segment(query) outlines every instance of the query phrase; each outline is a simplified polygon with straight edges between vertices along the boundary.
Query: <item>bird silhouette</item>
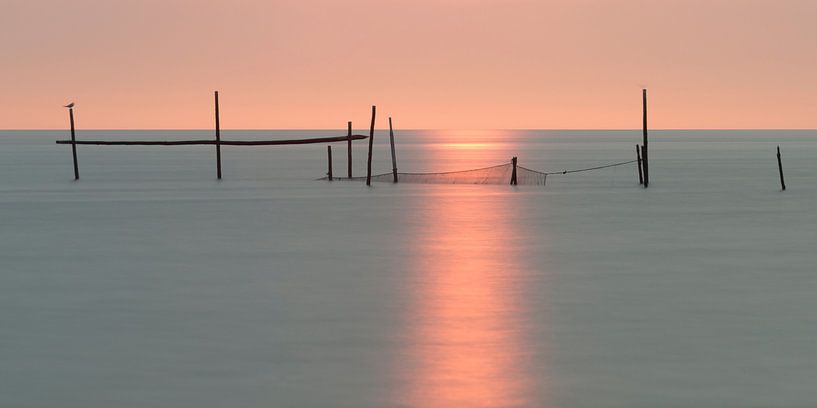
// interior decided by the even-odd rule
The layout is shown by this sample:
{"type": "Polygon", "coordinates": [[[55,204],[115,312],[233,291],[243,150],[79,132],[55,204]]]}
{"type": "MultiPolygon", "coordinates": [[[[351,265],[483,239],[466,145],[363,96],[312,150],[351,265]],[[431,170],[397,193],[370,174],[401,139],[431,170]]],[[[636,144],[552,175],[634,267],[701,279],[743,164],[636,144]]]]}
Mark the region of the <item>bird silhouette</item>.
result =
{"type": "Polygon", "coordinates": [[[70,104],[63,106],[66,108],[73,108],[75,104],[73,102],[69,103],[70,104]]]}

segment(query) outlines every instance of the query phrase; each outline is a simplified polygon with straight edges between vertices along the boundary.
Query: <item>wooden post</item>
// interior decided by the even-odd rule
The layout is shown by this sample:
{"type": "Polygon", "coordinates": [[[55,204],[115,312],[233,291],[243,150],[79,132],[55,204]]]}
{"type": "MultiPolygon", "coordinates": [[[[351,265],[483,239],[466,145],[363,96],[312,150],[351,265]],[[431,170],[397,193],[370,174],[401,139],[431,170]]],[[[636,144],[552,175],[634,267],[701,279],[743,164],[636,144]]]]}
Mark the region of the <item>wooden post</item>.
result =
{"type": "Polygon", "coordinates": [[[220,181],[222,178],[222,169],[221,162],[220,125],[219,102],[218,91],[215,91],[214,95],[215,97],[215,133],[216,147],[217,169],[217,176],[220,181]]]}
{"type": "Polygon", "coordinates": [[[647,188],[649,184],[649,172],[648,149],[648,132],[647,109],[647,90],[643,88],[642,92],[643,100],[643,142],[641,151],[642,155],[643,178],[643,182],[644,188],[647,188]]]}
{"type": "Polygon", "coordinates": [[[642,171],[642,162],[640,150],[640,146],[636,145],[637,160],[638,170],[639,184],[643,185],[644,181],[642,171]]]}
{"type": "Polygon", "coordinates": [[[352,177],[352,122],[350,121],[348,122],[347,145],[347,170],[348,178],[351,179],[352,177]]]}
{"type": "Polygon", "coordinates": [[[368,150],[367,169],[367,176],[366,181],[367,187],[371,185],[372,162],[373,144],[375,123],[376,111],[376,106],[372,106],[372,113],[370,129],[369,142],[368,150]]]}
{"type": "Polygon", "coordinates": [[[75,180],[79,180],[79,175],[77,155],[76,144],[74,116],[73,112],[73,108],[69,108],[70,126],[72,146],[73,164],[75,180]]]}
{"type": "Polygon", "coordinates": [[[512,164],[513,168],[510,183],[512,185],[517,185],[517,157],[513,157],[512,160],[512,164]]]}
{"type": "Polygon", "coordinates": [[[389,117],[390,144],[391,146],[391,156],[393,169],[393,182],[396,183],[398,182],[397,166],[396,161],[395,145],[394,138],[394,134],[392,124],[392,119],[393,118],[389,117]]]}
{"type": "Polygon", "coordinates": [[[786,188],[782,166],[782,162],[779,145],[778,147],[777,145],[777,158],[779,171],[781,186],[783,191],[787,190],[786,189],[786,188]]]}
{"type": "Polygon", "coordinates": [[[329,181],[333,181],[332,157],[332,155],[331,144],[327,146],[328,162],[328,171],[327,175],[329,181]]]}

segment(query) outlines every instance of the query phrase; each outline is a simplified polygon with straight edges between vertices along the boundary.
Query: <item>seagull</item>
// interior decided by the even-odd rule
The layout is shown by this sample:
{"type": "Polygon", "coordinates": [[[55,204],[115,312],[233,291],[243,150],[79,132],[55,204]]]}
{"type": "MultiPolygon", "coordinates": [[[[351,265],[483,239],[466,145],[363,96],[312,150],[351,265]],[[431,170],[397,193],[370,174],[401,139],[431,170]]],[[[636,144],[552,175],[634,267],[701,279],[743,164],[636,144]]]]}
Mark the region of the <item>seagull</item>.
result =
{"type": "Polygon", "coordinates": [[[63,106],[66,108],[73,108],[75,104],[73,102],[69,103],[70,104],[63,106]]]}

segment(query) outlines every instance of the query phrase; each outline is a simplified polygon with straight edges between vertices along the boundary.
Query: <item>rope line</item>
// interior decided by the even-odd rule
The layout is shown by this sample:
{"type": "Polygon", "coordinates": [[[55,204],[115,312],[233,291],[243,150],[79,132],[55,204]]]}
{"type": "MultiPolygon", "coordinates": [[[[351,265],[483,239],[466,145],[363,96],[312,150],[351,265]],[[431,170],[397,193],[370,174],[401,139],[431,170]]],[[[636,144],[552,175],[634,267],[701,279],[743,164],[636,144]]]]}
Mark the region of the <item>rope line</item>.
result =
{"type": "Polygon", "coordinates": [[[519,168],[536,173],[544,175],[567,174],[601,169],[623,165],[629,164],[637,162],[637,160],[630,160],[628,161],[615,163],[606,165],[580,169],[572,170],[567,170],[555,172],[543,172],[523,167],[524,166],[516,166],[519,168]]]}
{"type": "MultiPolygon", "coordinates": [[[[444,175],[460,173],[472,172],[488,170],[502,167],[506,166],[510,166],[510,164],[502,164],[480,168],[474,169],[455,171],[444,172],[426,173],[398,172],[398,175],[418,175],[422,176],[427,175],[444,175]]],[[[393,174],[391,173],[383,173],[386,174],[393,174]]]]}

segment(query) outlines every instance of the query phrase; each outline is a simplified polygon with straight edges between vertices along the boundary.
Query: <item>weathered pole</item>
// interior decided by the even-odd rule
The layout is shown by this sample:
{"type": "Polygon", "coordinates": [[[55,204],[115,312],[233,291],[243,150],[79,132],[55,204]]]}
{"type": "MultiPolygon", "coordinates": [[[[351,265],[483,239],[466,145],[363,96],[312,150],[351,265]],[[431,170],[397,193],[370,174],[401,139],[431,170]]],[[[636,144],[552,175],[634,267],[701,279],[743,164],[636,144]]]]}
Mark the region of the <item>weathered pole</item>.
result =
{"type": "Polygon", "coordinates": [[[783,191],[787,190],[786,189],[785,181],[784,180],[784,176],[783,172],[781,155],[779,146],[777,146],[777,158],[779,171],[781,186],[783,191]]]}
{"type": "Polygon", "coordinates": [[[73,111],[73,106],[69,110],[70,123],[70,127],[72,146],[73,166],[74,170],[75,180],[79,180],[79,175],[77,155],[76,144],[74,116],[73,111]]]}
{"type": "Polygon", "coordinates": [[[643,100],[643,133],[642,156],[643,178],[643,182],[644,188],[647,188],[649,184],[648,139],[648,130],[647,107],[647,90],[643,88],[642,92],[643,100]]]}
{"type": "Polygon", "coordinates": [[[348,178],[352,179],[352,122],[350,121],[348,122],[347,151],[347,170],[348,178]]]}
{"type": "Polygon", "coordinates": [[[215,99],[215,133],[216,147],[217,169],[217,176],[220,181],[222,178],[221,154],[220,133],[220,125],[219,102],[218,91],[215,91],[214,95],[215,99]]]}
{"type": "Polygon", "coordinates": [[[392,124],[392,119],[393,118],[389,117],[389,125],[390,137],[391,153],[393,177],[393,182],[396,183],[398,182],[397,166],[396,161],[395,145],[394,138],[394,134],[392,124]]]}
{"type": "MultiPolygon", "coordinates": [[[[135,140],[127,141],[121,140],[115,141],[93,140],[73,141],[69,140],[56,140],[56,144],[98,145],[135,145],[168,146],[191,145],[217,145],[216,141],[212,139],[192,140],[135,140]]],[[[261,146],[284,145],[295,145],[325,143],[342,142],[347,140],[347,136],[340,136],[336,137],[325,137],[302,139],[251,140],[231,140],[227,141],[223,140],[218,143],[224,146],[261,146]]],[[[353,135],[352,140],[362,140],[368,137],[364,135],[353,135]]]]}
{"type": "Polygon", "coordinates": [[[637,160],[638,170],[639,184],[643,184],[644,183],[642,171],[642,160],[640,150],[640,146],[636,145],[637,160]]]}
{"type": "Polygon", "coordinates": [[[512,160],[512,173],[510,183],[510,185],[517,185],[517,157],[513,157],[512,160]]]}
{"type": "Polygon", "coordinates": [[[369,142],[368,150],[367,169],[367,175],[366,182],[367,186],[371,186],[372,164],[373,144],[375,123],[376,111],[376,106],[372,106],[372,113],[370,129],[369,142]]]}
{"type": "Polygon", "coordinates": [[[328,145],[327,148],[328,167],[328,171],[327,175],[329,181],[333,181],[333,177],[332,158],[332,154],[331,145],[328,145]]]}

